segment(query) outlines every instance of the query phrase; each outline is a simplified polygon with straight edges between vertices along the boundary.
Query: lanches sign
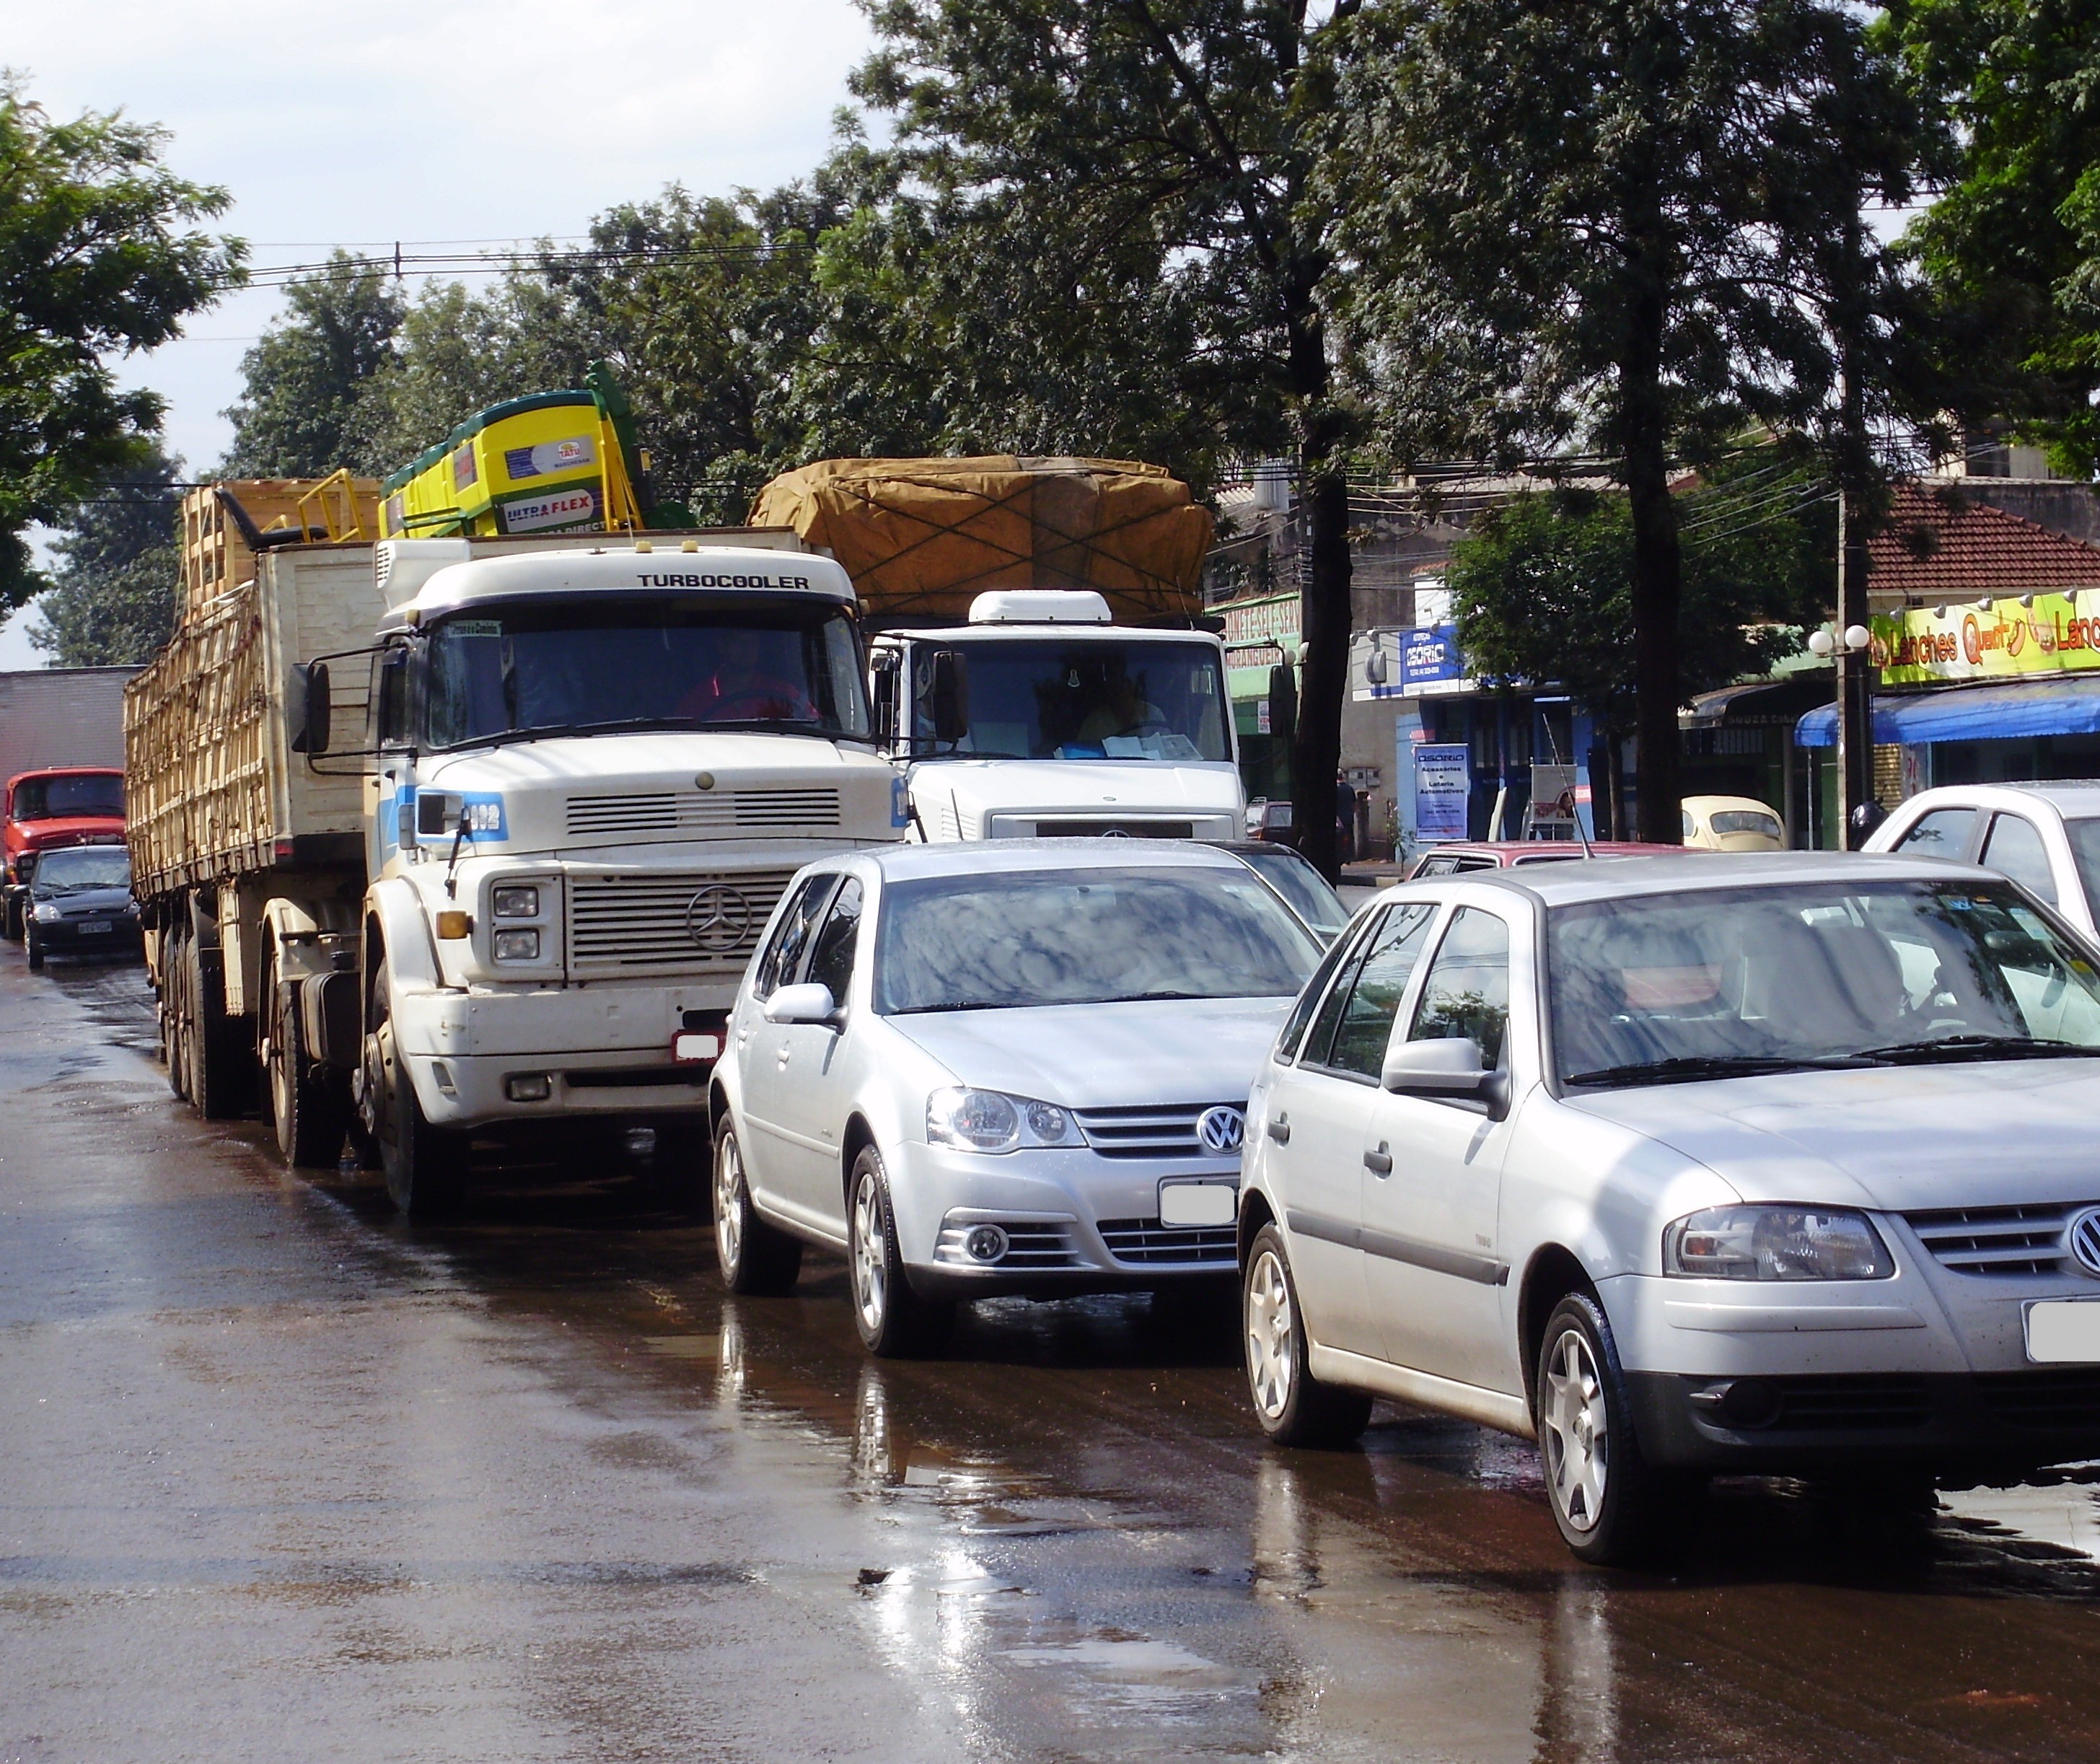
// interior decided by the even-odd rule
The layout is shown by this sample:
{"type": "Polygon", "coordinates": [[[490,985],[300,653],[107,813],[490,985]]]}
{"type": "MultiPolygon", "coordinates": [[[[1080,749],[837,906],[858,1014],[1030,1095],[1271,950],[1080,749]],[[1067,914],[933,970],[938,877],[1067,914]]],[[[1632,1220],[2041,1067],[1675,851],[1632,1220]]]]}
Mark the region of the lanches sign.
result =
{"type": "Polygon", "coordinates": [[[2074,589],[2032,594],[2030,606],[2010,597],[1993,602],[1988,611],[1975,604],[1908,610],[1873,617],[1870,654],[1885,686],[1899,686],[1992,679],[2011,679],[2100,671],[2100,589],[2074,589]]]}

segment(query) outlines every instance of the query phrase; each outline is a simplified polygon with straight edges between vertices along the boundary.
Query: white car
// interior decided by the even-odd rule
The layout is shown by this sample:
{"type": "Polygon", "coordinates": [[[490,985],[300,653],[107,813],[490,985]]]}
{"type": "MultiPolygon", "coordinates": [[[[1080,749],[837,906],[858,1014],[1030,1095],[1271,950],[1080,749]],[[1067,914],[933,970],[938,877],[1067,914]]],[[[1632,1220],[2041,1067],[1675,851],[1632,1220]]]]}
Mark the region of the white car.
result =
{"type": "Polygon", "coordinates": [[[1246,1091],[1321,945],[1265,884],[1233,856],[1198,844],[1095,839],[907,845],[832,858],[801,871],[774,914],[735,1003],[713,1096],[717,1242],[724,1281],[739,1293],[783,1292],[795,1282],[805,1243],[845,1251],[862,1339],[882,1355],[920,1351],[938,1342],[957,1301],[1006,1294],[1044,1296],[1230,1279],[1246,1091]]]}
{"type": "Polygon", "coordinates": [[[2058,911],[2088,937],[2100,937],[2100,915],[2096,915],[2096,893],[2100,893],[2100,781],[1939,787],[1920,793],[1904,801],[1866,841],[1865,850],[1976,862],[2010,876],[2058,911]]]}
{"type": "Polygon", "coordinates": [[[1251,1094],[1240,1224],[1246,1364],[1261,1425],[1285,1444],[1339,1443],[1362,1431],[1374,1392],[1538,1440],[1556,1522],[1578,1556],[1605,1562],[1639,1553],[1711,1473],[1846,1474],[1866,1466],[1921,1498],[1932,1473],[2011,1474],[2100,1453],[2100,1158],[2091,1102],[2100,1079],[2100,975],[2077,939],[1996,874],[1903,858],[1780,854],[1648,858],[1491,872],[1401,884],[1363,910],[1299,999],[1251,1094]]]}

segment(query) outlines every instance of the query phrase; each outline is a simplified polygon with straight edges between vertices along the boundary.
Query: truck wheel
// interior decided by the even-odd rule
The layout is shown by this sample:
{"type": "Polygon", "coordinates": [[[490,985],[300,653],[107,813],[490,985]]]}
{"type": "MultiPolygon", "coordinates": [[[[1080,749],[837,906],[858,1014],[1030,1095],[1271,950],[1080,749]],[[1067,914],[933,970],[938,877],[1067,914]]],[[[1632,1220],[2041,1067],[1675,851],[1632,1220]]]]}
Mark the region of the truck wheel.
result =
{"type": "Polygon", "coordinates": [[[953,1325],[955,1305],[924,1299],[911,1290],[902,1260],[883,1162],[872,1145],[862,1148],[852,1170],[849,1214],[849,1259],[854,1319],[861,1340],[870,1352],[881,1357],[916,1356],[935,1351],[944,1343],[953,1325]]]}
{"type": "Polygon", "coordinates": [[[289,1166],[333,1170],[343,1143],[345,1122],[337,1090],[327,1074],[314,1075],[302,1043],[292,987],[277,979],[273,968],[267,994],[270,1012],[265,1065],[272,1122],[279,1149],[289,1166]]]}
{"type": "Polygon", "coordinates": [[[24,905],[19,897],[11,896],[4,902],[4,937],[11,942],[24,936],[25,922],[24,905]]]}
{"type": "Polygon", "coordinates": [[[252,1057],[243,1045],[239,1022],[224,1013],[223,981],[216,964],[205,962],[203,947],[194,935],[184,940],[185,989],[188,1007],[186,1039],[189,1057],[189,1095],[205,1119],[233,1119],[245,1112],[249,1099],[252,1057]]]}
{"type": "Polygon", "coordinates": [[[183,979],[185,969],[182,941],[171,932],[162,936],[160,959],[161,987],[158,1008],[163,1055],[170,1090],[178,1100],[188,1100],[188,1056],[185,1038],[183,979]]]}
{"type": "Polygon", "coordinates": [[[706,1215],[711,1194],[712,1146],[704,1115],[698,1114],[656,1125],[650,1176],[651,1188],[655,1198],[667,1206],[701,1218],[706,1215]]]}
{"type": "Polygon", "coordinates": [[[434,1218],[456,1206],[465,1188],[468,1142],[464,1135],[433,1127],[424,1116],[410,1078],[396,1050],[390,1013],[383,991],[377,1003],[377,1023],[367,1039],[367,1061],[372,1069],[368,1081],[377,1107],[374,1131],[389,1195],[401,1214],[415,1218],[434,1218]]]}
{"type": "Polygon", "coordinates": [[[776,1296],[791,1290],[798,1277],[802,1255],[802,1242],[762,1220],[751,1202],[739,1143],[726,1110],[715,1137],[713,1159],[714,1214],[718,1260],[723,1283],[730,1292],[754,1296],[776,1296]]]}
{"type": "Polygon", "coordinates": [[[46,955],[42,941],[33,921],[30,921],[24,928],[24,941],[27,966],[33,970],[41,970],[45,967],[46,955]]]}

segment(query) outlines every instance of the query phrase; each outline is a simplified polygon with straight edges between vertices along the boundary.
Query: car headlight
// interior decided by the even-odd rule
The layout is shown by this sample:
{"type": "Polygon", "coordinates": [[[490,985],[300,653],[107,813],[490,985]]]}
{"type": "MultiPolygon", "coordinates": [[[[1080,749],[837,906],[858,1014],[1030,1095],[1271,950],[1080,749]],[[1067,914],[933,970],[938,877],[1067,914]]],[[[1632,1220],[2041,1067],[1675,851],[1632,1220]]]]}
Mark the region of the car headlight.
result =
{"type": "Polygon", "coordinates": [[[1895,1272],[1893,1258],[1870,1220],[1859,1212],[1787,1205],[1740,1205],[1701,1210],[1667,1226],[1663,1238],[1664,1272],[1670,1276],[1761,1281],[1865,1280],[1891,1277],[1895,1272]]]}
{"type": "Polygon", "coordinates": [[[53,902],[47,902],[36,904],[33,910],[33,917],[39,922],[49,923],[58,921],[62,916],[60,909],[53,902]]]}
{"type": "Polygon", "coordinates": [[[505,929],[494,932],[492,938],[492,954],[496,961],[536,961],[540,956],[540,934],[537,929],[505,929]]]}
{"type": "Polygon", "coordinates": [[[1038,1100],[965,1087],[951,1087],[937,1091],[928,1099],[927,1135],[929,1143],[984,1153],[1004,1153],[1024,1146],[1078,1145],[1085,1143],[1070,1112],[1058,1105],[1038,1100]]]}
{"type": "Polygon", "coordinates": [[[492,891],[492,916],[505,919],[532,919],[539,914],[539,893],[536,887],[507,885],[495,888],[492,891]]]}

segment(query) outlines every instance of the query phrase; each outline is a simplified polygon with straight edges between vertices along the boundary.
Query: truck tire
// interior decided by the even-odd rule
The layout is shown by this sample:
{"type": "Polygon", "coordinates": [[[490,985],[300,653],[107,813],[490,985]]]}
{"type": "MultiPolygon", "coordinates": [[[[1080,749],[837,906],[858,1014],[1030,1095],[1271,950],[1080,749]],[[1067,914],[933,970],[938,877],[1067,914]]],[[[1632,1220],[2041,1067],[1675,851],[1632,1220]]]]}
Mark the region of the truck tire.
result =
{"type": "Polygon", "coordinates": [[[45,967],[46,957],[43,945],[34,923],[32,919],[24,926],[24,942],[27,965],[32,970],[41,970],[45,967]]]}
{"type": "Polygon", "coordinates": [[[457,1206],[465,1187],[468,1143],[465,1135],[433,1127],[424,1116],[408,1074],[396,1051],[383,980],[373,1010],[376,1023],[366,1037],[367,1085],[375,1117],[372,1125],[389,1194],[401,1215],[420,1219],[439,1217],[457,1206]]]}
{"type": "Polygon", "coordinates": [[[170,1092],[179,1100],[188,1100],[188,1057],[184,1030],[185,1010],[182,994],[185,968],[183,940],[172,930],[163,933],[160,951],[160,994],[158,1007],[162,1050],[170,1092]]]}
{"type": "Polygon", "coordinates": [[[707,1218],[712,1197],[712,1143],[704,1115],[699,1114],[658,1123],[649,1179],[651,1193],[661,1204],[696,1218],[707,1218]]]}
{"type": "Polygon", "coordinates": [[[244,1113],[249,1105],[253,1057],[243,1043],[239,1021],[228,1018],[224,1012],[223,979],[216,961],[210,961],[194,934],[184,940],[185,990],[189,1008],[186,1022],[189,1095],[205,1119],[234,1119],[244,1113]]]}
{"type": "Polygon", "coordinates": [[[20,897],[10,895],[4,902],[4,925],[3,934],[7,940],[12,941],[23,937],[24,928],[24,910],[20,897]]]}
{"type": "Polygon", "coordinates": [[[342,1146],[346,1122],[339,1093],[330,1074],[315,1074],[303,1044],[293,988],[278,979],[273,965],[267,991],[269,1017],[264,1065],[271,1116],[280,1152],[289,1166],[334,1170],[342,1146]]]}

